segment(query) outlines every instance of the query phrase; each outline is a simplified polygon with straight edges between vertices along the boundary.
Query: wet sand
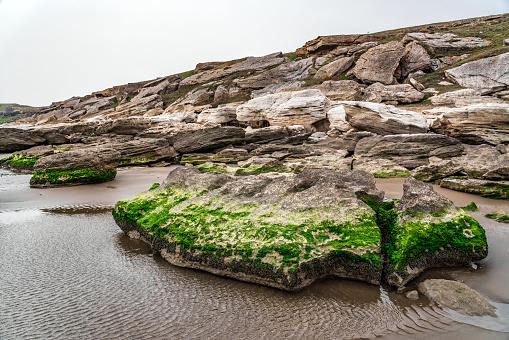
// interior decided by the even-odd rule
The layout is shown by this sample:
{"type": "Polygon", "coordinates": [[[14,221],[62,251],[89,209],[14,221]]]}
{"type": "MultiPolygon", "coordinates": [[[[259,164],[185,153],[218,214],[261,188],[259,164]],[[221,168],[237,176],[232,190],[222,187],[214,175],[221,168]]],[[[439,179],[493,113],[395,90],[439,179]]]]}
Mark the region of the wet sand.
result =
{"type": "MultiPolygon", "coordinates": [[[[208,273],[172,266],[157,255],[144,243],[127,238],[114,223],[110,211],[116,201],[148,189],[155,182],[162,182],[172,168],[135,168],[119,170],[116,180],[96,185],[49,189],[32,189],[28,187],[29,175],[16,175],[8,171],[0,170],[0,297],[0,339],[86,338],[103,339],[344,339],[370,338],[393,339],[509,339],[509,225],[483,218],[485,213],[501,209],[509,210],[509,202],[492,200],[444,189],[437,189],[460,206],[475,201],[481,210],[473,214],[486,229],[490,248],[488,258],[480,262],[477,270],[470,268],[433,269],[426,272],[419,278],[450,278],[462,281],[483,294],[499,308],[500,318],[469,318],[457,315],[432,304],[423,297],[413,302],[388,286],[376,286],[350,280],[326,279],[296,293],[287,293],[270,288],[218,277],[208,273]]],[[[401,197],[403,179],[377,180],[377,184],[390,198],[401,197]]]]}

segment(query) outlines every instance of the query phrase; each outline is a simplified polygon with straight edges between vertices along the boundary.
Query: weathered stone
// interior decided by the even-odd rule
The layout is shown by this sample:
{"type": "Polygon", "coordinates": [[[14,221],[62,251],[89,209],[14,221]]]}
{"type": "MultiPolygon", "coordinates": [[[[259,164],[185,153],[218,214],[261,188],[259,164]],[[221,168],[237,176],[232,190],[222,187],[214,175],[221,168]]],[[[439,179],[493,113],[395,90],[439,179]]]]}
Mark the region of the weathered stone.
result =
{"type": "Polygon", "coordinates": [[[221,127],[217,126],[215,127],[205,127],[200,129],[177,131],[171,138],[174,148],[177,152],[184,153],[204,151],[212,150],[229,145],[242,143],[244,141],[245,133],[243,129],[238,127],[221,127]]]}
{"type": "Polygon", "coordinates": [[[509,60],[509,53],[504,53],[504,54],[467,63],[455,68],[451,69],[445,71],[445,75],[450,79],[459,85],[477,90],[482,94],[487,94],[507,89],[509,86],[509,74],[508,70],[509,60]]]}
{"type": "Polygon", "coordinates": [[[271,84],[261,89],[257,90],[253,90],[251,93],[251,98],[255,98],[267,95],[268,94],[272,94],[280,92],[295,91],[300,90],[304,82],[300,81],[291,81],[291,82],[271,84]]]}
{"type": "Polygon", "coordinates": [[[237,107],[237,121],[258,121],[267,120],[271,125],[286,126],[299,124],[306,125],[310,125],[326,118],[326,114],[330,107],[330,101],[321,91],[314,89],[309,90],[278,93],[252,99],[246,103],[237,107]]]}
{"type": "Polygon", "coordinates": [[[427,130],[426,123],[426,119],[421,115],[412,111],[402,110],[392,106],[381,104],[362,102],[342,102],[346,115],[346,121],[354,128],[361,131],[367,131],[382,135],[420,133],[425,133],[427,130]]]}
{"type": "Polygon", "coordinates": [[[353,70],[353,74],[364,83],[371,83],[380,82],[387,85],[393,84],[394,78],[394,73],[402,57],[403,57],[405,48],[400,42],[393,41],[370,49],[359,58],[353,70]]]}
{"type": "Polygon", "coordinates": [[[336,101],[357,101],[361,99],[361,89],[358,83],[354,81],[350,80],[341,80],[339,81],[324,81],[322,84],[314,86],[313,88],[318,89],[326,96],[331,100],[336,101]]]}
{"type": "Polygon", "coordinates": [[[412,85],[408,84],[388,85],[384,85],[380,83],[376,83],[367,87],[364,91],[363,100],[366,101],[378,103],[382,102],[393,101],[400,103],[413,103],[418,102],[424,99],[424,94],[416,90],[412,85]]]}
{"type": "Polygon", "coordinates": [[[7,153],[30,148],[31,147],[43,144],[47,141],[46,140],[41,133],[33,130],[10,127],[0,127],[0,152],[5,152],[7,153]]]}
{"type": "Polygon", "coordinates": [[[218,101],[226,99],[229,97],[229,92],[224,86],[220,85],[216,88],[216,90],[214,94],[214,101],[218,101]]]}
{"type": "Polygon", "coordinates": [[[251,71],[261,71],[279,65],[287,60],[283,57],[282,53],[278,52],[261,57],[249,57],[230,66],[224,65],[225,67],[217,68],[191,75],[180,82],[179,87],[192,86],[199,84],[204,83],[223,78],[236,73],[251,71]]]}
{"type": "Polygon", "coordinates": [[[488,46],[490,42],[481,38],[475,37],[458,37],[457,35],[449,33],[408,33],[402,42],[412,41],[416,41],[425,48],[426,48],[429,53],[438,56],[442,56],[450,54],[457,54],[479,48],[488,46]]]}
{"type": "Polygon", "coordinates": [[[416,90],[421,91],[425,90],[425,89],[424,85],[423,85],[413,78],[407,78],[410,85],[412,85],[416,90]]]}
{"type": "Polygon", "coordinates": [[[318,81],[322,82],[326,80],[329,80],[336,75],[342,74],[343,73],[350,68],[353,63],[354,58],[350,57],[343,57],[337,59],[322,67],[318,71],[313,78],[318,81]]]}
{"type": "Polygon", "coordinates": [[[443,105],[454,104],[457,99],[464,97],[471,97],[480,96],[480,93],[478,91],[471,89],[460,89],[462,90],[453,91],[434,96],[430,98],[432,104],[435,105],[443,105]]]}
{"type": "Polygon", "coordinates": [[[174,112],[179,111],[193,111],[194,107],[203,105],[208,104],[212,94],[208,89],[201,89],[199,90],[193,90],[183,97],[177,100],[173,103],[167,107],[163,114],[165,115],[169,115],[174,112]]]}
{"type": "Polygon", "coordinates": [[[457,179],[447,178],[440,181],[440,186],[448,189],[474,194],[486,197],[500,199],[509,199],[509,181],[495,181],[476,179],[457,179]]]}
{"type": "Polygon", "coordinates": [[[225,62],[206,62],[202,63],[199,63],[195,66],[194,73],[195,74],[205,71],[220,67],[221,66],[225,64],[225,62]]]}
{"type": "Polygon", "coordinates": [[[374,33],[372,34],[358,34],[342,35],[320,36],[317,38],[307,42],[303,47],[299,48],[296,52],[299,57],[308,57],[314,55],[324,55],[331,50],[333,54],[337,55],[346,53],[348,50],[341,52],[342,47],[369,42],[380,41],[387,37],[387,35],[383,33],[374,33]]]}
{"type": "Polygon", "coordinates": [[[408,299],[413,300],[418,300],[419,298],[419,293],[415,290],[413,290],[408,292],[405,295],[408,299]]]}
{"type": "Polygon", "coordinates": [[[291,158],[291,156],[287,157],[284,164],[288,167],[293,171],[297,173],[304,171],[306,169],[314,169],[351,170],[352,158],[345,158],[349,153],[345,150],[338,150],[333,152],[327,152],[320,155],[310,156],[301,159],[291,158]]]}
{"type": "Polygon", "coordinates": [[[277,67],[247,78],[239,80],[237,84],[240,88],[259,89],[271,85],[290,82],[308,77],[309,71],[313,64],[313,58],[308,58],[297,61],[292,61],[282,64],[277,67]]]}
{"type": "Polygon", "coordinates": [[[486,257],[488,253],[488,247],[484,229],[480,226],[478,222],[462,210],[458,210],[450,200],[437,193],[430,184],[418,181],[412,177],[408,177],[405,181],[403,188],[403,195],[397,207],[398,217],[397,221],[386,229],[387,245],[387,251],[386,282],[400,288],[427,268],[467,265],[473,261],[477,261],[486,257]]]}
{"type": "Polygon", "coordinates": [[[451,176],[464,175],[462,171],[462,167],[452,160],[443,160],[439,162],[432,163],[418,167],[412,170],[410,174],[415,178],[420,181],[431,182],[438,181],[444,178],[451,176]]]}
{"type": "Polygon", "coordinates": [[[449,158],[459,156],[463,153],[464,147],[457,139],[442,135],[429,133],[427,134],[407,134],[367,137],[360,140],[355,147],[355,155],[359,157],[365,157],[389,159],[408,169],[413,169],[420,166],[429,164],[429,157],[449,158]]]}
{"type": "Polygon", "coordinates": [[[364,138],[378,136],[375,134],[370,132],[364,131],[350,131],[335,140],[337,144],[335,148],[341,149],[345,149],[350,152],[354,152],[356,146],[358,142],[359,141],[364,138]]]}
{"type": "Polygon", "coordinates": [[[506,104],[506,102],[502,99],[490,96],[475,96],[471,97],[460,97],[454,100],[454,106],[457,107],[462,107],[475,105],[496,104],[506,104]]]}
{"type": "Polygon", "coordinates": [[[487,144],[496,145],[509,143],[509,104],[487,104],[485,105],[477,105],[451,109],[444,113],[435,120],[431,127],[431,131],[456,138],[467,144],[487,144]]]}
{"type": "Polygon", "coordinates": [[[241,161],[245,161],[251,157],[248,153],[248,151],[240,148],[228,148],[220,151],[216,153],[211,153],[201,154],[197,153],[187,154],[182,155],[181,164],[185,164],[189,163],[194,165],[208,163],[206,162],[220,163],[235,164],[241,161]]]}
{"type": "Polygon", "coordinates": [[[246,134],[245,138],[247,143],[252,143],[260,141],[266,141],[280,139],[284,138],[289,137],[288,131],[285,127],[277,126],[271,126],[257,129],[253,129],[249,127],[246,130],[246,134]]]}
{"type": "Polygon", "coordinates": [[[376,178],[385,178],[408,177],[410,174],[408,169],[399,165],[391,160],[385,159],[361,158],[354,159],[352,169],[355,170],[359,170],[367,172],[372,174],[376,178]]]}
{"type": "Polygon", "coordinates": [[[410,42],[405,48],[404,55],[401,61],[401,77],[406,77],[410,74],[417,71],[422,71],[431,69],[431,59],[429,55],[426,51],[422,46],[415,42],[410,42]]]}
{"type": "Polygon", "coordinates": [[[179,155],[168,142],[165,138],[145,138],[143,139],[137,139],[123,143],[116,143],[101,145],[104,147],[108,147],[120,152],[119,166],[127,166],[149,164],[165,161],[171,162],[179,155]]]}
{"type": "Polygon", "coordinates": [[[213,108],[202,111],[198,116],[197,121],[199,123],[206,124],[204,123],[221,124],[230,122],[236,120],[237,116],[236,115],[236,109],[231,107],[220,107],[218,108],[213,108]]]}
{"type": "Polygon", "coordinates": [[[346,115],[345,110],[343,105],[339,105],[330,109],[327,114],[327,118],[329,121],[330,125],[330,129],[334,129],[340,132],[346,132],[351,131],[352,127],[346,120],[346,115]]]}
{"type": "Polygon", "coordinates": [[[201,174],[195,168],[186,167],[173,170],[159,188],[122,201],[118,202],[113,213],[116,223],[128,234],[137,233],[168,261],[180,266],[204,270],[220,275],[292,291],[302,288],[323,277],[334,276],[356,279],[377,284],[381,281],[382,265],[380,250],[380,231],[377,226],[375,213],[356,196],[382,195],[377,189],[373,177],[361,172],[335,172],[323,170],[308,170],[292,178],[256,176],[238,179],[223,175],[201,174]],[[136,206],[141,203],[145,204],[143,215],[136,206]],[[158,223],[146,223],[157,217],[158,223]],[[155,230],[164,237],[155,236],[155,230]],[[351,235],[345,242],[345,235],[351,235]]]}
{"type": "Polygon", "coordinates": [[[449,308],[462,314],[474,316],[486,316],[497,317],[496,308],[493,306],[480,294],[464,284],[459,282],[449,280],[437,279],[429,279],[419,283],[418,287],[419,291],[431,300],[443,307],[449,308]]]}
{"type": "Polygon", "coordinates": [[[120,156],[119,152],[112,149],[98,147],[96,148],[91,148],[74,150],[55,154],[43,157],[36,161],[34,165],[34,174],[30,181],[30,186],[38,188],[78,185],[104,182],[114,179],[120,156]]]}

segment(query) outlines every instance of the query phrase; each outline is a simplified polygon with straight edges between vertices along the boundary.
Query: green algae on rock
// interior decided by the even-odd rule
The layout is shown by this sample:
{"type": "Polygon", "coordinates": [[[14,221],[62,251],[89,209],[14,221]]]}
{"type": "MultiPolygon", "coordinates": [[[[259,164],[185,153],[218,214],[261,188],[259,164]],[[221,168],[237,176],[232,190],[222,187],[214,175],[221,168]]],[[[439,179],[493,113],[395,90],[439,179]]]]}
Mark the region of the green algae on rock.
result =
{"type": "Polygon", "coordinates": [[[131,236],[142,238],[171,263],[181,266],[201,269],[217,274],[292,291],[302,288],[323,277],[332,276],[357,279],[376,284],[380,283],[382,272],[380,245],[381,236],[375,212],[356,196],[361,193],[381,203],[382,193],[376,189],[373,177],[365,173],[350,171],[344,173],[319,170],[307,170],[293,178],[270,178],[263,176],[237,178],[224,175],[202,174],[192,167],[174,169],[160,188],[118,202],[113,212],[117,224],[131,236]],[[349,186],[349,181],[357,183],[349,186]]]}
{"type": "Polygon", "coordinates": [[[383,232],[385,237],[384,250],[387,255],[387,264],[385,270],[386,279],[389,284],[396,286],[402,286],[417,276],[426,268],[465,265],[473,261],[481,260],[487,256],[488,246],[485,232],[478,222],[461,209],[457,209],[452,202],[434,191],[431,185],[409,177],[405,182],[403,196],[397,207],[398,217],[383,232]]]}
{"type": "Polygon", "coordinates": [[[97,147],[92,148],[76,150],[50,155],[39,159],[34,165],[34,174],[30,181],[30,186],[40,188],[89,184],[100,183],[114,179],[116,175],[116,168],[120,157],[120,153],[112,149],[97,147]]]}
{"type": "Polygon", "coordinates": [[[22,170],[32,170],[35,163],[40,157],[36,156],[30,156],[19,154],[13,154],[9,156],[0,160],[0,165],[8,168],[22,170]]]}

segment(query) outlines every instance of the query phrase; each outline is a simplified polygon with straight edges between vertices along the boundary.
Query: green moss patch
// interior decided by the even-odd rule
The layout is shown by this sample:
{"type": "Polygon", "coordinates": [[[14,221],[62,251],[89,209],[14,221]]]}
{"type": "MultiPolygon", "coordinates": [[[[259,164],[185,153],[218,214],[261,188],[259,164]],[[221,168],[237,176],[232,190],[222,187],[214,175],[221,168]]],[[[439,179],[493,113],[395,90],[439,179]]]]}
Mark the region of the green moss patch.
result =
{"type": "Polygon", "coordinates": [[[485,215],[485,217],[496,220],[496,221],[504,223],[509,223],[509,216],[506,211],[501,210],[494,213],[490,213],[485,215]]]}
{"type": "Polygon", "coordinates": [[[478,207],[475,202],[471,202],[465,206],[461,207],[464,211],[469,211],[474,212],[479,210],[478,207]]]}
{"type": "Polygon", "coordinates": [[[0,160],[0,165],[13,168],[16,169],[33,169],[33,167],[36,161],[42,157],[32,156],[27,156],[19,154],[14,154],[12,155],[7,157],[0,160]]]}
{"type": "Polygon", "coordinates": [[[114,179],[116,175],[116,170],[114,169],[103,170],[83,169],[49,169],[42,171],[34,171],[34,174],[30,181],[30,186],[49,186],[53,185],[86,184],[100,183],[114,179]]]}
{"type": "Polygon", "coordinates": [[[390,171],[378,172],[372,173],[375,178],[405,178],[410,176],[410,172],[408,171],[392,170],[394,171],[390,171]]]}
{"type": "Polygon", "coordinates": [[[290,172],[290,169],[287,168],[282,165],[278,164],[273,165],[255,166],[250,166],[246,168],[238,168],[235,173],[235,175],[257,175],[257,174],[274,172],[283,173],[290,172]]]}
{"type": "Polygon", "coordinates": [[[144,164],[148,164],[153,163],[158,161],[160,159],[154,157],[150,158],[138,157],[134,157],[132,158],[121,158],[119,161],[119,166],[139,165],[144,164]]]}
{"type": "Polygon", "coordinates": [[[226,165],[225,164],[211,163],[206,163],[196,166],[196,167],[200,172],[219,173],[228,173],[229,171],[226,165]]]}

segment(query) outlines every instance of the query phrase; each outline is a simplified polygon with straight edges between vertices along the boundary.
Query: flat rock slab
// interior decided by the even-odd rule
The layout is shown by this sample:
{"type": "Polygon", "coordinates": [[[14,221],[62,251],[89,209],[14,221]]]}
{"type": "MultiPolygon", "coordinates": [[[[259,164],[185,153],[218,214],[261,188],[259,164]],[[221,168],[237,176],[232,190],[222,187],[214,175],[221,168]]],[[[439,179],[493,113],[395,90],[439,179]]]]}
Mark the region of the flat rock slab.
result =
{"type": "Polygon", "coordinates": [[[418,288],[420,292],[434,302],[463,314],[474,316],[486,316],[497,317],[496,313],[496,308],[493,306],[480,294],[464,284],[459,282],[449,280],[437,279],[430,279],[423,282],[419,283],[418,288]]]}
{"type": "Polygon", "coordinates": [[[440,186],[448,189],[474,194],[486,197],[500,199],[509,199],[509,181],[496,181],[476,179],[457,179],[447,178],[440,181],[440,186]]]}

